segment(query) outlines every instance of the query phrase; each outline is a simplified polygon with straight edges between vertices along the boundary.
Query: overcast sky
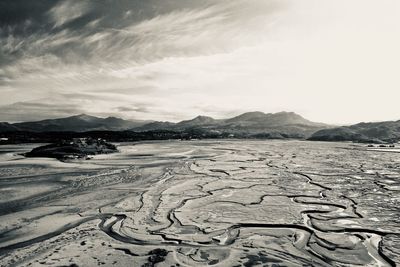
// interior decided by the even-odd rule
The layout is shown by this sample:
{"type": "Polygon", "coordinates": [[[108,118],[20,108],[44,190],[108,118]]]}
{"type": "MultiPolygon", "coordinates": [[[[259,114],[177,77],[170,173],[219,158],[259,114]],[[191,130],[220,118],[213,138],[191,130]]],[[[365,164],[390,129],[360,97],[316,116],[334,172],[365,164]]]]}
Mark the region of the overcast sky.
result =
{"type": "Polygon", "coordinates": [[[400,120],[400,1],[396,0],[202,0],[100,0],[96,1],[14,0],[0,2],[0,121],[24,121],[67,116],[82,113],[101,116],[111,115],[131,119],[177,120],[188,119],[200,114],[220,118],[231,116],[248,111],[276,112],[281,111],[294,111],[311,120],[328,123],[345,124],[363,121],[400,120]]]}

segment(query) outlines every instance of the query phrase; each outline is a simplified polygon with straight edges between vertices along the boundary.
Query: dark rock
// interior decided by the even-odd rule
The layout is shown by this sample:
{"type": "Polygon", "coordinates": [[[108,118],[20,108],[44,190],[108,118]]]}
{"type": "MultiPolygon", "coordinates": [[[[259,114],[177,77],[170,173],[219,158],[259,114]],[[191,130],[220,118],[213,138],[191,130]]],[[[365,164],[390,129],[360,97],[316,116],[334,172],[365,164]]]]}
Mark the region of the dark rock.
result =
{"type": "Polygon", "coordinates": [[[149,252],[148,255],[150,255],[148,258],[148,260],[151,266],[154,266],[154,264],[164,261],[166,256],[168,255],[168,251],[164,249],[157,248],[149,252]]]}
{"type": "Polygon", "coordinates": [[[113,153],[118,151],[115,145],[108,143],[104,139],[81,138],[75,138],[69,141],[62,141],[48,145],[42,146],[35,148],[31,151],[25,154],[26,157],[44,157],[61,159],[86,158],[91,155],[104,154],[113,153]]]}

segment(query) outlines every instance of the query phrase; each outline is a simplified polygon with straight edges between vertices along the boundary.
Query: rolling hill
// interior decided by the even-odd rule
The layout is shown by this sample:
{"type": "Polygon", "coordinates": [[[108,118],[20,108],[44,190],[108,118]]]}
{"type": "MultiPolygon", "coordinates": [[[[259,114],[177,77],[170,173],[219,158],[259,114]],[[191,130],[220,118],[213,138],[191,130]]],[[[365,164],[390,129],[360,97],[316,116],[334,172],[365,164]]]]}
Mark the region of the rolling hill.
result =
{"type": "Polygon", "coordinates": [[[308,137],[313,133],[321,129],[327,128],[331,126],[325,124],[312,122],[295,113],[291,112],[265,113],[261,112],[248,112],[232,118],[218,120],[205,116],[198,116],[191,120],[182,121],[178,123],[162,122],[154,122],[132,129],[134,131],[165,130],[173,130],[177,131],[186,130],[198,130],[216,133],[227,133],[239,137],[249,137],[298,138],[304,138],[308,137]]]}
{"type": "Polygon", "coordinates": [[[205,116],[198,116],[190,120],[185,120],[180,122],[140,121],[133,121],[120,119],[115,117],[101,118],[84,114],[64,118],[43,120],[39,121],[15,123],[0,123],[0,132],[24,131],[27,132],[83,132],[91,131],[131,131],[135,132],[166,131],[193,133],[197,136],[212,137],[221,137],[228,136],[240,138],[250,138],[254,137],[265,138],[298,138],[303,139],[309,137],[315,132],[322,129],[331,127],[328,125],[312,122],[295,113],[291,112],[265,113],[261,112],[247,112],[232,118],[222,119],[216,119],[205,116]]]}
{"type": "Polygon", "coordinates": [[[14,124],[4,123],[0,124],[0,132],[13,131],[22,131],[39,132],[64,131],[81,132],[99,130],[106,130],[117,131],[126,130],[131,128],[140,126],[148,123],[148,121],[134,121],[124,120],[119,118],[113,117],[101,118],[84,114],[78,115],[64,118],[43,120],[39,121],[15,123],[14,124]]]}
{"type": "Polygon", "coordinates": [[[315,141],[343,141],[366,142],[374,142],[378,143],[383,142],[396,142],[400,140],[400,120],[396,121],[372,122],[366,123],[364,122],[349,126],[346,126],[328,129],[323,129],[314,133],[309,139],[315,141]]]}

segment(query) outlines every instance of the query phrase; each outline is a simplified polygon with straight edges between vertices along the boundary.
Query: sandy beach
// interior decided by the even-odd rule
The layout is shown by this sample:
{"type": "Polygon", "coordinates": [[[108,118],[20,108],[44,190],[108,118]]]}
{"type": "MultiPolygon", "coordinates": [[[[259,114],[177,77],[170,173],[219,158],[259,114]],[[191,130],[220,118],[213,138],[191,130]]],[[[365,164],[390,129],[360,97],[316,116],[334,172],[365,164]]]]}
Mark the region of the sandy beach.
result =
{"type": "Polygon", "coordinates": [[[174,141],[131,143],[118,144],[119,153],[95,156],[92,160],[76,160],[68,162],[42,158],[25,158],[17,154],[31,149],[34,145],[0,146],[0,266],[218,266],[394,266],[400,263],[400,210],[400,160],[395,153],[384,153],[380,151],[370,151],[344,143],[334,143],[295,141],[277,141],[211,140],[207,141],[174,141]]]}

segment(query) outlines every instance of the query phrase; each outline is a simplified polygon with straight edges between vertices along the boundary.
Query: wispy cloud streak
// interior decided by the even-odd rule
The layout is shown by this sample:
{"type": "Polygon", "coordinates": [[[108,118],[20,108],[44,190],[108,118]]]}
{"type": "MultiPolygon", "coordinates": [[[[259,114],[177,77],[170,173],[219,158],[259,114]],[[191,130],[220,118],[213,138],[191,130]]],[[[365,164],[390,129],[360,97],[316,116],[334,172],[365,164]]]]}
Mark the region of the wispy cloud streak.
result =
{"type": "MultiPolygon", "coordinates": [[[[0,4],[11,15],[9,19],[0,12],[0,88],[2,111],[1,120],[25,120],[33,117],[54,116],[82,111],[93,114],[107,113],[127,118],[179,120],[189,118],[202,112],[218,117],[249,110],[275,111],[288,110],[299,112],[315,120],[330,122],[347,122],[343,118],[353,109],[351,104],[363,92],[379,87],[387,94],[396,94],[395,87],[400,84],[394,71],[400,56],[396,47],[400,46],[397,12],[400,8],[394,0],[386,0],[378,7],[373,0],[363,1],[357,0],[349,4],[343,0],[327,1],[307,0],[301,3],[291,0],[186,1],[182,0],[114,1],[37,1],[37,4],[16,0],[15,6],[0,4]],[[335,111],[332,99],[342,102],[342,111],[335,111]],[[386,19],[370,21],[374,15],[386,19]],[[31,108],[39,103],[45,103],[40,108],[31,108]],[[50,103],[60,107],[58,112],[50,103]],[[63,110],[65,103],[72,104],[63,110]]],[[[364,95],[362,108],[350,121],[359,120],[368,115],[368,105],[373,104],[374,99],[364,95]]],[[[387,108],[371,119],[400,116],[387,108]]]]}

